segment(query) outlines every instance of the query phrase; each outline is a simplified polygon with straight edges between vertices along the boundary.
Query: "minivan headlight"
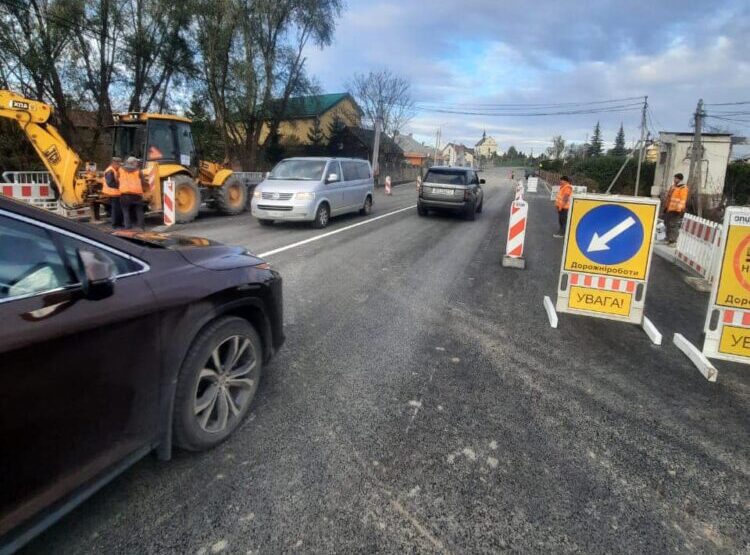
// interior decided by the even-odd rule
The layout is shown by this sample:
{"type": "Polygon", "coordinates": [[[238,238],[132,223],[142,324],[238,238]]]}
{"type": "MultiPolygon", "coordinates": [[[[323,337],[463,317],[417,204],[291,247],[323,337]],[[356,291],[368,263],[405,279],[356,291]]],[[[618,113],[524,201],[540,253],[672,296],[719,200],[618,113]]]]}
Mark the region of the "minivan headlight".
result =
{"type": "Polygon", "coordinates": [[[261,198],[261,191],[256,189],[256,190],[253,191],[253,197],[257,199],[261,198]]]}
{"type": "Polygon", "coordinates": [[[295,198],[298,200],[308,201],[314,199],[314,193],[312,192],[298,192],[300,193],[296,193],[295,198]]]}

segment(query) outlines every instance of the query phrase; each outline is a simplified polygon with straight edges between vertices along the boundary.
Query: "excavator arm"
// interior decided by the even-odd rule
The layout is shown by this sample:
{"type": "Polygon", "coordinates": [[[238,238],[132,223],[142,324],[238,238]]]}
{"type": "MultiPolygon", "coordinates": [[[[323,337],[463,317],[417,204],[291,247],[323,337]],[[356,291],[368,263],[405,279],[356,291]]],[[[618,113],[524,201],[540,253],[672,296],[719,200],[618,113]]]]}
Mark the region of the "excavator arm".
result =
{"type": "Polygon", "coordinates": [[[62,204],[69,208],[80,206],[86,200],[88,185],[87,180],[78,178],[77,175],[81,161],[79,156],[73,151],[58,131],[49,121],[53,110],[51,106],[42,102],[31,100],[7,90],[0,90],[0,117],[15,120],[28,138],[47,169],[50,173],[59,193],[62,204]]]}

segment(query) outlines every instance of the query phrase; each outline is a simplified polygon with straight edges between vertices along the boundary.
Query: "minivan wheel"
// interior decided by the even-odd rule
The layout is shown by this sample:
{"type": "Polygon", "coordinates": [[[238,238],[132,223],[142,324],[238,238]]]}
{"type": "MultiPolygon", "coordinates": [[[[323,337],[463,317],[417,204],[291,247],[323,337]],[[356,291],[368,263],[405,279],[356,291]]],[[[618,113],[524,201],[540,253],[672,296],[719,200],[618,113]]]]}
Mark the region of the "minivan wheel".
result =
{"type": "Polygon", "coordinates": [[[372,198],[368,195],[366,199],[365,200],[363,208],[362,207],[359,211],[360,215],[370,215],[372,211],[372,198]]]}
{"type": "Polygon", "coordinates": [[[417,211],[419,216],[423,217],[428,215],[428,210],[422,204],[418,203],[417,207],[417,211]]]}
{"type": "Polygon", "coordinates": [[[259,224],[263,226],[269,226],[273,225],[274,221],[275,220],[265,219],[258,219],[259,224]]]}
{"type": "Polygon", "coordinates": [[[328,225],[330,218],[330,209],[326,203],[322,203],[318,208],[316,214],[315,219],[312,226],[319,229],[324,228],[328,225]]]}
{"type": "Polygon", "coordinates": [[[262,368],[262,343],[254,328],[245,320],[235,317],[224,317],[209,325],[194,340],[179,374],[174,407],[174,436],[176,445],[186,450],[197,451],[211,448],[223,441],[238,427],[248,412],[257,390],[262,368]]]}
{"type": "Polygon", "coordinates": [[[477,213],[482,213],[483,209],[483,198],[476,210],[477,213]]]}

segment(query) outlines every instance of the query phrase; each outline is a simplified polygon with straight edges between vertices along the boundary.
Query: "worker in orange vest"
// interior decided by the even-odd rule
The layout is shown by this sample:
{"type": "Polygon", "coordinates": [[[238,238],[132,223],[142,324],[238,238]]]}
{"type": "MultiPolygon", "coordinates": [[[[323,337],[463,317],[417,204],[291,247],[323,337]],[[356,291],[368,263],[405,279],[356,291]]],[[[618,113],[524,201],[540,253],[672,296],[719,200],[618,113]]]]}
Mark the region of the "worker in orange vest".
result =
{"type": "Polygon", "coordinates": [[[145,218],[143,200],[143,195],[148,189],[148,183],[144,174],[140,167],[140,163],[138,159],[131,156],[125,162],[120,171],[119,179],[120,201],[122,209],[125,229],[132,229],[134,219],[141,230],[145,230],[145,218]]]}
{"type": "Polygon", "coordinates": [[[557,238],[561,238],[564,237],[567,224],[568,213],[570,206],[571,198],[573,193],[573,189],[569,179],[567,176],[562,176],[560,180],[559,189],[555,203],[556,208],[558,212],[559,232],[553,236],[557,238]]]}
{"type": "Polygon", "coordinates": [[[109,199],[111,223],[113,228],[120,228],[123,224],[123,215],[120,203],[119,176],[121,169],[122,159],[118,157],[113,157],[111,163],[104,171],[104,182],[102,188],[102,194],[109,199]]]}
{"type": "Polygon", "coordinates": [[[673,183],[666,195],[664,206],[664,220],[667,231],[667,239],[668,243],[672,244],[676,242],[679,227],[687,206],[688,194],[688,188],[683,181],[684,177],[682,173],[675,174],[673,183]]]}

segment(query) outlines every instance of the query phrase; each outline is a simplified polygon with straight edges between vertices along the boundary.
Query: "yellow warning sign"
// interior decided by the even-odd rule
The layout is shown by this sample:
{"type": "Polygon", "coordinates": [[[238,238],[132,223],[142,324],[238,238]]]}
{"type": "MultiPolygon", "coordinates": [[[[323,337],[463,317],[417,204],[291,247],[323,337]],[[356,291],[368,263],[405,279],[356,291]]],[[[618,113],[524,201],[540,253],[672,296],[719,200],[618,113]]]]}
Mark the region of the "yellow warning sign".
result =
{"type": "Polygon", "coordinates": [[[746,357],[750,357],[750,329],[724,325],[719,345],[719,351],[726,354],[746,357]]]}
{"type": "Polygon", "coordinates": [[[658,201],[650,199],[638,199],[638,201],[627,201],[620,198],[604,197],[600,199],[574,197],[571,205],[563,268],[564,271],[603,275],[634,280],[646,280],[651,253],[658,208],[658,201]]]}
{"type": "Polygon", "coordinates": [[[610,314],[621,316],[628,316],[630,313],[632,294],[623,292],[608,291],[590,288],[586,288],[577,286],[570,287],[569,308],[573,309],[610,314]]]}
{"type": "Polygon", "coordinates": [[[716,304],[721,306],[746,309],[750,308],[750,225],[733,225],[730,218],[726,237],[726,241],[718,284],[716,304]]]}

